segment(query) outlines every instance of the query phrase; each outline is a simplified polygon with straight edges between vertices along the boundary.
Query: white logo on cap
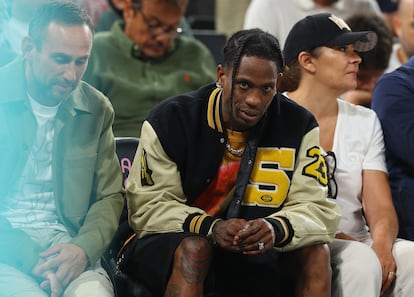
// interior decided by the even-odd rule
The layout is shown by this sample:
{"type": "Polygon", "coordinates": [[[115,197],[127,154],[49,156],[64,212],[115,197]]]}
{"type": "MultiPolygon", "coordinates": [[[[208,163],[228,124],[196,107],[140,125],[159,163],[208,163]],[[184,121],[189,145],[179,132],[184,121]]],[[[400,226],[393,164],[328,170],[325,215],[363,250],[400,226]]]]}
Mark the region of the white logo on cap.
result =
{"type": "Polygon", "coordinates": [[[332,15],[328,18],[332,21],[338,26],[341,30],[346,29],[350,31],[351,31],[350,27],[348,26],[344,20],[334,15],[332,15]]]}

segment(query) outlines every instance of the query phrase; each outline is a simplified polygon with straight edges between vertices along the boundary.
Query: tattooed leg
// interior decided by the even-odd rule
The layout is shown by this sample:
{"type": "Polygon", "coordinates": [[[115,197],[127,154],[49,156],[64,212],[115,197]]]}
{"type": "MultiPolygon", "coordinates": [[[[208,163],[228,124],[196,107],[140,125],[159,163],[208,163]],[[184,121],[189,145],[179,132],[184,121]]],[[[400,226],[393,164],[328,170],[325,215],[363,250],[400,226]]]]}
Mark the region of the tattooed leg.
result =
{"type": "Polygon", "coordinates": [[[185,238],[178,247],[175,253],[172,273],[166,288],[165,297],[203,297],[204,282],[210,265],[212,254],[212,248],[209,242],[205,239],[200,237],[195,236],[185,238]]]}

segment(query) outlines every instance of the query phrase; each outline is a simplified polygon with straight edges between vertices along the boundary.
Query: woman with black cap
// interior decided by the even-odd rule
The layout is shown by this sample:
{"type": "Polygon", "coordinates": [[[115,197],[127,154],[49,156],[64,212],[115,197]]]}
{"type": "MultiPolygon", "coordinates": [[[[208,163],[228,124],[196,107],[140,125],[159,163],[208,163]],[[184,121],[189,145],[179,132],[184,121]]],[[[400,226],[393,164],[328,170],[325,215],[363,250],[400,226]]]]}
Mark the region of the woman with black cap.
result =
{"type": "Polygon", "coordinates": [[[356,77],[361,58],[357,53],[371,50],[376,45],[377,37],[373,31],[352,32],[348,25],[341,19],[331,14],[323,13],[306,17],[293,26],[285,42],[284,53],[287,66],[279,83],[279,90],[284,91],[287,96],[311,111],[316,118],[320,128],[320,142],[327,163],[328,193],[330,199],[334,199],[341,208],[342,216],[334,242],[330,245],[333,268],[333,296],[398,296],[410,296],[414,291],[414,263],[411,259],[414,255],[414,242],[397,239],[398,224],[387,178],[382,130],[376,114],[372,110],[345,102],[338,97],[342,94],[356,87],[356,77]]]}

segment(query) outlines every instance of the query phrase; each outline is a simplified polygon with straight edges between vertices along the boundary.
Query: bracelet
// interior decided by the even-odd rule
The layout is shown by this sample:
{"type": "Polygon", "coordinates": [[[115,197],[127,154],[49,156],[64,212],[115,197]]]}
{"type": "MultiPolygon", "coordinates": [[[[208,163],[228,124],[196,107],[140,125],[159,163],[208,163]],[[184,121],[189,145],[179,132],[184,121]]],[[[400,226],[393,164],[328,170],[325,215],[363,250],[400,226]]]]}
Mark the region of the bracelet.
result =
{"type": "Polygon", "coordinates": [[[213,233],[212,231],[211,233],[207,235],[207,239],[211,245],[216,246],[217,246],[217,243],[214,238],[213,233]]]}

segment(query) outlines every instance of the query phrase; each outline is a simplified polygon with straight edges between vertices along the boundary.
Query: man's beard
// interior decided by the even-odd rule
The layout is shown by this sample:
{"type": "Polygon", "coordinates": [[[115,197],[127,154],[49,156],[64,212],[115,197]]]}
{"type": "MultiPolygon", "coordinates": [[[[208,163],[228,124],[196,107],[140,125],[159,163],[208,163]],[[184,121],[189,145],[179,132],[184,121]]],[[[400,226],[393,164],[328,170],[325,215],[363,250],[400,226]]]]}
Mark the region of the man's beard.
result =
{"type": "Polygon", "coordinates": [[[37,80],[33,80],[33,86],[35,90],[36,96],[40,98],[34,98],[40,102],[38,103],[42,103],[46,105],[54,106],[59,104],[67,98],[73,91],[77,86],[79,82],[63,82],[55,79],[46,84],[37,80]]]}

